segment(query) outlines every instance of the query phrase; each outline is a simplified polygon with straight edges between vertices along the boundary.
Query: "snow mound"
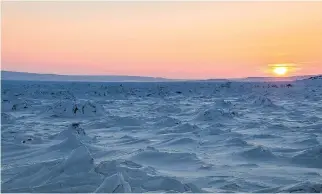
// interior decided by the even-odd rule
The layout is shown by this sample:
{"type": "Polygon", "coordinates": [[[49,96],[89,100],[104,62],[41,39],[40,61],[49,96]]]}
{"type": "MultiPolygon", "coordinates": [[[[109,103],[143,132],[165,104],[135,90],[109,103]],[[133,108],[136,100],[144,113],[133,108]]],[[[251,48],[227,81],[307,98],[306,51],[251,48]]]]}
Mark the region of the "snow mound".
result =
{"type": "Polygon", "coordinates": [[[95,138],[88,137],[85,131],[80,125],[80,123],[71,123],[68,128],[58,133],[48,137],[50,138],[48,139],[59,140],[63,140],[63,141],[57,144],[53,145],[48,148],[49,150],[68,151],[75,149],[80,146],[93,142],[95,138]]]}
{"type": "Polygon", "coordinates": [[[62,151],[69,151],[77,148],[78,147],[83,145],[83,144],[79,138],[75,135],[71,133],[66,134],[68,133],[63,132],[64,135],[67,135],[65,139],[60,143],[53,145],[48,148],[49,151],[55,151],[53,150],[62,151]]]}
{"type": "Polygon", "coordinates": [[[267,97],[263,96],[257,96],[253,101],[253,105],[262,106],[269,107],[273,107],[277,106],[272,102],[272,100],[267,97]]]}
{"type": "MultiPolygon", "coordinates": [[[[134,192],[138,193],[155,191],[162,192],[201,192],[201,190],[194,185],[190,183],[185,184],[178,180],[174,178],[168,177],[158,176],[156,170],[151,167],[145,167],[132,161],[126,160],[114,160],[110,161],[106,161],[102,162],[95,168],[95,172],[104,175],[106,177],[102,184],[97,188],[95,192],[134,192]]],[[[153,148],[149,149],[153,151],[153,148]]]]}
{"type": "Polygon", "coordinates": [[[88,172],[93,169],[94,169],[94,160],[89,151],[84,145],[82,145],[72,151],[72,152],[68,157],[62,164],[60,167],[62,173],[63,172],[66,174],[75,174],[81,172],[88,172]]]}
{"type": "Polygon", "coordinates": [[[61,132],[50,137],[52,139],[58,139],[62,140],[73,136],[86,136],[86,133],[84,129],[80,127],[80,123],[73,123],[71,124],[70,124],[66,130],[61,131],[61,132]]]}
{"type": "Polygon", "coordinates": [[[12,179],[7,181],[4,185],[4,189],[10,191],[15,191],[20,190],[26,192],[31,188],[35,192],[39,191],[44,192],[49,192],[62,187],[66,189],[68,187],[74,186],[79,186],[80,182],[84,182],[88,180],[86,179],[84,180],[85,173],[90,178],[90,173],[94,168],[94,160],[89,152],[85,146],[80,146],[72,151],[65,159],[58,159],[53,161],[47,162],[35,163],[28,165],[24,166],[25,170],[18,174],[12,179]]]}
{"type": "Polygon", "coordinates": [[[65,100],[65,101],[56,102],[53,106],[49,108],[48,112],[53,116],[58,117],[90,117],[101,116],[104,114],[104,110],[102,106],[91,101],[83,101],[77,102],[65,100]]]}
{"type": "MultiPolygon", "coordinates": [[[[10,179],[5,181],[1,186],[2,186],[2,190],[3,192],[8,191],[13,191],[20,188],[33,187],[43,184],[52,176],[56,176],[60,174],[54,168],[60,163],[56,161],[53,162],[47,162],[35,163],[31,165],[27,165],[23,167],[17,167],[16,169],[20,170],[20,173],[10,179]]],[[[23,189],[24,193],[25,192],[29,190],[23,189]]]]}

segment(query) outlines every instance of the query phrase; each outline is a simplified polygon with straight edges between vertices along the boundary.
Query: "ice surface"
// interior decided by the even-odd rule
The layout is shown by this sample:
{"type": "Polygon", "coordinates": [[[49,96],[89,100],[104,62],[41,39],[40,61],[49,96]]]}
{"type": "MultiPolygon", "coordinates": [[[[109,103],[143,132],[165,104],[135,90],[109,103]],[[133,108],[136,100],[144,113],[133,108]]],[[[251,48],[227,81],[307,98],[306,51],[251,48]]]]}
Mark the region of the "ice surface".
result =
{"type": "Polygon", "coordinates": [[[102,192],[106,193],[129,192],[315,192],[322,192],[322,80],[319,76],[299,81],[270,83],[230,82],[119,83],[41,82],[2,81],[1,134],[1,186],[2,192],[102,192]]]}
{"type": "Polygon", "coordinates": [[[48,112],[50,116],[61,117],[95,117],[100,116],[102,115],[104,111],[102,107],[90,101],[84,101],[76,102],[69,100],[63,100],[65,101],[60,101],[53,104],[53,106],[49,107],[48,112]]]}

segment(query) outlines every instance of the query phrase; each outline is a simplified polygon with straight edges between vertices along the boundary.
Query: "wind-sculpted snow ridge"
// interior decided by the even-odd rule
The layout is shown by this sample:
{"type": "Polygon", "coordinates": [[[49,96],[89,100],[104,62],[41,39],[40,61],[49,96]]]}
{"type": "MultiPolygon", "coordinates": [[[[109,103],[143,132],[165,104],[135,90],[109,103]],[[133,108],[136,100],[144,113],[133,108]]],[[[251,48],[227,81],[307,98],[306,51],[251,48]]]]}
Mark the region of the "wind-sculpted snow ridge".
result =
{"type": "Polygon", "coordinates": [[[80,127],[80,123],[72,123],[67,129],[48,137],[49,139],[56,140],[62,140],[61,142],[53,145],[48,148],[50,150],[64,151],[65,150],[72,150],[82,145],[86,145],[84,144],[89,143],[94,140],[93,139],[87,136],[87,135],[84,129],[80,127]]]}
{"type": "MultiPolygon", "coordinates": [[[[132,191],[136,192],[159,191],[190,192],[200,192],[202,191],[192,184],[184,184],[174,178],[160,176],[153,167],[143,166],[132,161],[120,160],[105,161],[95,165],[95,161],[87,147],[81,139],[87,136],[85,132],[78,123],[74,123],[67,129],[51,137],[54,139],[64,139],[62,142],[49,147],[47,151],[51,152],[55,150],[62,152],[71,152],[65,159],[59,159],[49,162],[37,163],[30,165],[15,177],[2,182],[2,192],[56,192],[60,191],[69,192],[84,192],[107,193],[127,193],[132,191]],[[84,184],[90,186],[87,188],[82,187],[84,184]],[[83,175],[84,180],[80,180],[83,175]],[[16,184],[20,185],[14,186],[16,184]]],[[[14,169],[10,169],[6,171],[14,171],[14,169]]]]}
{"type": "Polygon", "coordinates": [[[230,82],[224,80],[220,82],[178,82],[168,83],[156,82],[152,83],[36,82],[2,81],[1,134],[1,192],[26,193],[94,193],[190,192],[194,193],[203,192],[321,192],[322,168],[321,152],[322,140],[322,93],[320,78],[288,82],[230,82]]]}
{"type": "Polygon", "coordinates": [[[97,192],[111,193],[114,192],[148,192],[146,191],[155,192],[159,192],[165,190],[169,192],[203,192],[194,185],[190,183],[184,183],[171,177],[166,177],[158,175],[157,176],[158,172],[152,167],[145,167],[141,165],[131,161],[125,160],[113,160],[111,161],[106,161],[102,162],[95,168],[95,172],[96,172],[105,176],[105,179],[96,191],[97,192]]]}

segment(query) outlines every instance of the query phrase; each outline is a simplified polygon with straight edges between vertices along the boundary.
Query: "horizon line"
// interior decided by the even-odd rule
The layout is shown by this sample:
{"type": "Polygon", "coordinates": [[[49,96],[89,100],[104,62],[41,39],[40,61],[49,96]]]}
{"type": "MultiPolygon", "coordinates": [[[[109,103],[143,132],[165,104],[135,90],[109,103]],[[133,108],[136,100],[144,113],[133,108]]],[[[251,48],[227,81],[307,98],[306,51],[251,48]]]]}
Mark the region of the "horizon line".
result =
{"type": "Polygon", "coordinates": [[[137,75],[133,75],[113,74],[107,74],[101,75],[97,74],[95,75],[73,74],[69,74],[49,73],[41,73],[33,72],[17,71],[7,70],[1,69],[1,73],[3,72],[22,73],[30,74],[45,75],[65,76],[72,76],[70,77],[77,76],[85,76],[92,77],[111,76],[116,76],[133,77],[152,78],[158,79],[175,80],[213,80],[211,79],[217,80],[221,80],[225,79],[230,80],[240,79],[255,78],[271,78],[278,79],[300,77],[313,76],[317,76],[322,75],[322,72],[321,74],[307,75],[303,75],[283,76],[250,76],[246,77],[228,78],[230,77],[222,78],[203,78],[199,79],[187,78],[173,78],[159,77],[149,76],[137,75]]]}

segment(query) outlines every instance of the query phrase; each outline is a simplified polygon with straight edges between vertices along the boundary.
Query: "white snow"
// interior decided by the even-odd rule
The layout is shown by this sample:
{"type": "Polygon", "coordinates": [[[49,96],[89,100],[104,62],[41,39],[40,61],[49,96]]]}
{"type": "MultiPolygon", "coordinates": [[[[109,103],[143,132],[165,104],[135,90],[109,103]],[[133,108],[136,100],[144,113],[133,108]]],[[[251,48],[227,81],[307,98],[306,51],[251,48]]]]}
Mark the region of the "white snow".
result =
{"type": "Polygon", "coordinates": [[[38,193],[61,192],[102,193],[181,192],[322,192],[322,80],[319,76],[299,81],[270,83],[230,82],[116,83],[103,83],[15,81],[2,81],[1,134],[1,192],[34,192],[38,193]]]}

